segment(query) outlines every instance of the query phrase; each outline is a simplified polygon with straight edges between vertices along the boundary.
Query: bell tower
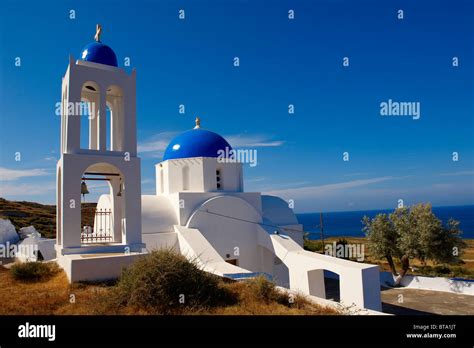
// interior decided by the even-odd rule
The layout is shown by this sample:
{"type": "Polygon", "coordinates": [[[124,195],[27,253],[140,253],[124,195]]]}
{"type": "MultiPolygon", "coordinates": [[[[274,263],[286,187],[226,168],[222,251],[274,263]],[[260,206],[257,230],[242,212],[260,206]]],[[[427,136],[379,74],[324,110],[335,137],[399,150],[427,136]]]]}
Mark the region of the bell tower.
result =
{"type": "Polygon", "coordinates": [[[61,156],[57,164],[57,240],[56,245],[58,256],[88,253],[119,253],[140,252],[143,246],[141,238],[141,187],[140,160],[137,156],[136,123],[136,70],[129,74],[117,65],[117,59],[113,50],[101,42],[101,26],[97,25],[95,40],[83,49],[80,59],[75,62],[71,55],[67,70],[62,80],[61,115],[61,156]],[[81,193],[86,193],[88,180],[100,180],[106,182],[110,193],[100,197],[88,226],[84,226],[84,217],[82,213],[81,193]],[[88,138],[87,144],[81,146],[81,135],[88,138]],[[85,117],[88,122],[80,122],[85,117]]]}

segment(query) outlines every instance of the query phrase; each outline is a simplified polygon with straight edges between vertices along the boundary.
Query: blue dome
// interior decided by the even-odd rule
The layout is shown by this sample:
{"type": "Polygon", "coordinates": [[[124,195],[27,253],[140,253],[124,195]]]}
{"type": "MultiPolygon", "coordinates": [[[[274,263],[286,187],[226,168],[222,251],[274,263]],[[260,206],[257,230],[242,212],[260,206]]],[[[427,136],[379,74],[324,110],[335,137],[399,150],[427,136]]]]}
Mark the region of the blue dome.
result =
{"type": "Polygon", "coordinates": [[[108,46],[99,42],[92,42],[83,48],[81,55],[81,59],[87,61],[108,65],[117,67],[117,59],[115,54],[113,50],[108,46]]]}
{"type": "Polygon", "coordinates": [[[225,151],[227,155],[232,149],[228,142],[221,136],[213,132],[198,128],[196,128],[180,134],[171,141],[167,147],[164,154],[163,161],[173,159],[199,157],[212,157],[216,158],[219,157],[219,150],[225,151]]]}

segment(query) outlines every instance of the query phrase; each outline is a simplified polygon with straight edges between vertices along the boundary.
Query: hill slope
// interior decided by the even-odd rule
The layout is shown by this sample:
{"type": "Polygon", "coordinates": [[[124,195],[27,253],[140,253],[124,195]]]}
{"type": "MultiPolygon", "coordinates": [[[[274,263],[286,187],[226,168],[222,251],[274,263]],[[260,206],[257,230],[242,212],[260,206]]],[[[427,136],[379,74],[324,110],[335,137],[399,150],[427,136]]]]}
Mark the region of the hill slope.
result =
{"type": "MultiPolygon", "coordinates": [[[[10,201],[0,197],[0,219],[9,219],[15,227],[17,231],[22,227],[25,227],[33,225],[39,233],[40,232],[44,237],[51,238],[56,238],[56,206],[24,201],[10,201]]],[[[82,205],[90,208],[96,205],[93,203],[86,203],[82,205]]]]}

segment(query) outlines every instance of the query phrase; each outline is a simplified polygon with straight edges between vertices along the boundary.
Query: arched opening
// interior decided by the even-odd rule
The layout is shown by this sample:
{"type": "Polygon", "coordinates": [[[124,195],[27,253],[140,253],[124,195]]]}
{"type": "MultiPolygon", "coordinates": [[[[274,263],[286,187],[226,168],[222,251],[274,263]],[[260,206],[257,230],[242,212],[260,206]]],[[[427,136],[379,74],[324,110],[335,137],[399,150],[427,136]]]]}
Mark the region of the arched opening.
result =
{"type": "Polygon", "coordinates": [[[160,176],[159,184],[160,186],[160,193],[163,194],[164,192],[164,177],[162,165],[160,164],[159,174],[160,176]]]}
{"type": "Polygon", "coordinates": [[[100,163],[88,167],[84,172],[81,179],[81,245],[108,244],[115,244],[120,243],[124,240],[123,233],[125,227],[122,221],[125,216],[125,179],[121,172],[114,166],[106,163],[100,163]]]}
{"type": "Polygon", "coordinates": [[[339,275],[331,271],[322,269],[317,269],[308,271],[308,286],[310,295],[318,297],[327,299],[338,302],[340,301],[340,294],[339,275]]]}
{"type": "Polygon", "coordinates": [[[182,169],[182,187],[183,191],[189,190],[190,189],[189,184],[190,186],[189,179],[190,181],[189,174],[189,170],[190,172],[189,166],[185,165],[182,169]]]}
{"type": "Polygon", "coordinates": [[[106,109],[106,150],[110,151],[113,150],[113,139],[112,130],[113,128],[112,123],[113,117],[112,110],[109,104],[107,102],[106,109]]]}
{"type": "Polygon", "coordinates": [[[324,271],[324,282],[326,295],[326,299],[332,300],[333,301],[340,302],[340,278],[338,274],[331,271],[325,270],[324,271]]]}
{"type": "Polygon", "coordinates": [[[110,137],[110,141],[108,146],[110,146],[110,150],[115,151],[124,151],[124,115],[123,92],[119,86],[115,85],[112,85],[107,88],[106,95],[107,106],[110,110],[110,113],[107,118],[109,122],[108,123],[107,133],[110,137]]]}
{"type": "Polygon", "coordinates": [[[62,106],[61,115],[61,148],[62,152],[66,152],[66,136],[67,132],[66,131],[67,127],[67,123],[66,119],[67,111],[68,90],[67,84],[65,84],[61,108],[62,106]]]}
{"type": "Polygon", "coordinates": [[[99,85],[92,81],[88,81],[83,84],[81,91],[81,101],[79,106],[69,106],[75,109],[74,115],[80,117],[81,117],[80,128],[80,148],[83,149],[99,150],[99,120],[100,98],[100,92],[99,85]]]}
{"type": "Polygon", "coordinates": [[[80,104],[81,113],[80,118],[80,149],[91,149],[91,136],[90,119],[91,115],[89,111],[89,107],[90,103],[87,99],[83,99],[80,104]]]}

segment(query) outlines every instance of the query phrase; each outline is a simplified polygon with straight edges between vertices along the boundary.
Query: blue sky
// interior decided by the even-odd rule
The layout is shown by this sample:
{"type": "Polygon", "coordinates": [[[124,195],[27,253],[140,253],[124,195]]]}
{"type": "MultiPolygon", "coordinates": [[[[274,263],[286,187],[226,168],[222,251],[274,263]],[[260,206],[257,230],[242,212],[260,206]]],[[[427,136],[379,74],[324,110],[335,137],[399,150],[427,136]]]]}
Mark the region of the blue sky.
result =
{"type": "Polygon", "coordinates": [[[389,1],[364,0],[266,1],[134,1],[133,6],[124,1],[54,1],[31,2],[6,0],[0,3],[0,127],[0,196],[10,199],[54,203],[55,164],[59,156],[59,118],[54,113],[61,91],[61,79],[67,67],[69,53],[77,59],[83,47],[93,39],[96,22],[103,25],[102,41],[113,48],[122,67],[126,56],[137,71],[137,116],[139,147],[142,160],[142,190],[145,195],[154,193],[154,164],[159,162],[165,146],[172,136],[193,127],[195,115],[201,116],[203,127],[224,135],[235,148],[245,146],[258,151],[258,166],[244,168],[246,190],[269,192],[295,201],[296,212],[354,210],[392,208],[402,198],[406,205],[428,200],[434,205],[474,204],[474,97],[474,4],[471,0],[389,1]],[[380,116],[380,103],[389,99],[402,102],[420,102],[421,118],[380,116]],[[179,9],[185,9],[186,20],[178,20],[179,9]],[[288,20],[288,9],[295,10],[295,20],[288,20]],[[240,57],[240,67],[233,67],[233,57],[240,57]],[[460,66],[452,67],[452,57],[458,57],[460,66]],[[295,114],[288,114],[288,104],[295,105],[295,114]],[[398,9],[404,10],[404,20],[397,19],[398,9]],[[184,115],[177,111],[181,103],[187,108],[184,115]],[[21,57],[21,67],[15,67],[15,57],[21,57]],[[349,67],[343,67],[343,57],[349,57],[349,67]],[[452,161],[452,152],[459,153],[459,161],[452,161]],[[15,152],[21,152],[21,161],[15,161],[15,152]],[[349,161],[343,161],[343,152],[349,152],[349,161]],[[75,11],[75,19],[69,19],[70,9],[75,11]]]}

